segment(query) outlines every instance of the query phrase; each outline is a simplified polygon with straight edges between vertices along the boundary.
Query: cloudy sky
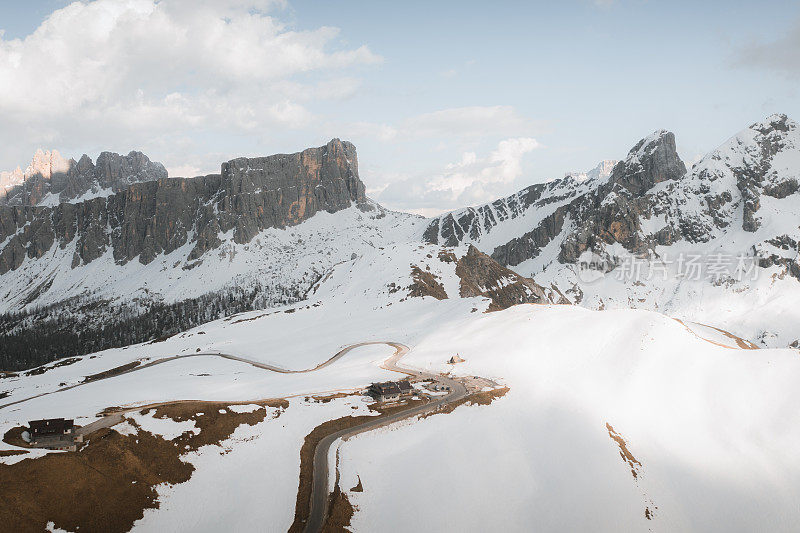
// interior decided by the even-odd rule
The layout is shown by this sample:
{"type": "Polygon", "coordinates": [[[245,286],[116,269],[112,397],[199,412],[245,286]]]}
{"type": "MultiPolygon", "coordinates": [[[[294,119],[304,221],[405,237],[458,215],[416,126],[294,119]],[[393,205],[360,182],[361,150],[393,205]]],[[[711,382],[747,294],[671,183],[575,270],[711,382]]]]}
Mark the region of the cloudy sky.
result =
{"type": "Polygon", "coordinates": [[[368,193],[388,207],[428,214],[481,203],[574,170],[589,170],[602,159],[621,159],[638,139],[661,127],[676,132],[680,153],[689,162],[752,122],[781,111],[800,121],[800,2],[614,0],[547,2],[290,1],[268,0],[99,0],[93,1],[29,0],[0,2],[0,171],[27,165],[35,148],[56,149],[68,156],[137,149],[164,163],[174,177],[217,172],[222,161],[238,156],[293,152],[339,137],[355,142],[368,193]]]}

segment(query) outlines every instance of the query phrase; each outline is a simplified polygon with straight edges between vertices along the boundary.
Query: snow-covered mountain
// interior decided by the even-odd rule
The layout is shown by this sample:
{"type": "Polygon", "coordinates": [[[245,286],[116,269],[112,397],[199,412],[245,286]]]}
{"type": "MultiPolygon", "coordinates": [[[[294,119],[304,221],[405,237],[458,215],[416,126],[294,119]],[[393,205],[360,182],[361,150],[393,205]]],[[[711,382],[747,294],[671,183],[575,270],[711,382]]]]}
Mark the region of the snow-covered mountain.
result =
{"type": "Polygon", "coordinates": [[[63,158],[58,151],[44,151],[40,149],[35,153],[31,163],[24,171],[19,167],[9,172],[0,172],[0,204],[11,205],[56,205],[62,202],[78,202],[119,192],[123,190],[133,183],[167,178],[167,171],[161,163],[150,161],[148,157],[140,152],[132,151],[126,156],[104,151],[99,155],[95,164],[89,156],[84,154],[78,161],[63,158]]]}
{"type": "Polygon", "coordinates": [[[504,199],[430,219],[389,211],[365,197],[354,145],[338,140],[294,154],[236,159],[223,164],[219,175],[134,182],[119,192],[83,201],[34,206],[0,204],[0,310],[8,313],[0,323],[0,331],[27,349],[41,342],[59,353],[102,348],[169,334],[226,314],[305,300],[335,266],[357,260],[375,249],[430,244],[467,251],[469,243],[502,265],[546,288],[552,301],[568,302],[594,308],[644,308],[726,329],[766,346],[786,346],[800,341],[800,313],[793,304],[800,288],[798,255],[800,196],[800,132],[796,123],[781,114],[750,126],[687,169],[677,153],[672,133],[659,130],[638,142],[608,173],[609,161],[583,176],[569,176],[529,187],[504,199]],[[57,316],[63,324],[52,333],[66,344],[57,347],[40,334],[57,316]],[[129,320],[142,321],[135,327],[122,327],[129,320]]]}
{"type": "MultiPolygon", "coordinates": [[[[0,206],[0,275],[3,280],[0,307],[7,314],[0,323],[7,347],[0,359],[0,368],[18,368],[32,362],[41,363],[60,353],[84,353],[111,346],[119,346],[170,334],[231,313],[307,300],[334,268],[390,246],[421,247],[424,218],[388,211],[365,197],[354,145],[334,139],[328,145],[294,154],[234,160],[222,164],[221,174],[134,183],[122,192],[77,203],[62,203],[55,206],[0,206]]],[[[527,280],[509,297],[509,277],[519,277],[466,245],[457,254],[466,258],[458,265],[465,272],[481,261],[480,276],[495,275],[464,290],[471,296],[492,291],[492,283],[503,283],[505,305],[546,298],[544,292],[527,280]]],[[[438,284],[416,262],[379,284],[401,286],[415,267],[434,295],[438,284]]]]}
{"type": "Polygon", "coordinates": [[[530,187],[514,195],[483,206],[458,211],[433,219],[424,233],[426,241],[451,246],[470,242],[504,265],[566,294],[572,302],[595,308],[645,308],[718,325],[773,346],[785,346],[800,340],[800,316],[791,303],[800,295],[800,262],[798,255],[800,208],[800,127],[784,115],[774,115],[741,131],[687,170],[676,152],[674,134],[659,130],[637,143],[607,178],[576,180],[571,177],[530,187]]]}
{"type": "Polygon", "coordinates": [[[578,181],[582,181],[607,178],[612,173],[614,166],[619,162],[616,160],[604,160],[591,170],[583,172],[569,172],[564,175],[568,178],[570,177],[578,181]]]}
{"type": "MultiPolygon", "coordinates": [[[[0,480],[8,495],[0,515],[14,526],[21,523],[83,531],[96,519],[118,531],[259,530],[289,531],[295,515],[303,452],[312,432],[357,417],[377,416],[361,392],[371,382],[398,378],[382,365],[394,350],[385,346],[363,346],[327,367],[313,372],[278,373],[212,354],[226,353],[293,371],[315,368],[348,344],[389,339],[413,347],[403,361],[416,368],[483,381],[473,400],[430,417],[411,418],[337,442],[331,452],[329,483],[352,501],[350,531],[427,529],[469,531],[524,531],[534,522],[539,530],[647,531],[738,530],[791,531],[800,516],[796,503],[800,477],[798,391],[800,360],[792,349],[747,350],[725,333],[639,309],[595,311],[571,305],[520,305],[486,314],[493,301],[482,296],[459,297],[465,285],[483,286],[488,280],[460,278],[459,265],[471,252],[410,243],[370,249],[363,257],[337,265],[305,302],[226,317],[162,340],[94,353],[2,379],[3,403],[18,402],[0,410],[0,435],[40,418],[67,417],[84,426],[99,421],[98,414],[122,408],[124,413],[111,428],[91,435],[82,451],[65,454],[0,442],[0,480]],[[55,487],[49,477],[56,468],[68,475],[55,487]],[[505,395],[490,402],[488,392],[505,395]],[[12,510],[33,509],[28,517],[12,510]],[[458,353],[461,363],[447,363],[458,353]]],[[[495,288],[514,282],[508,275],[496,279],[495,288]]]]}

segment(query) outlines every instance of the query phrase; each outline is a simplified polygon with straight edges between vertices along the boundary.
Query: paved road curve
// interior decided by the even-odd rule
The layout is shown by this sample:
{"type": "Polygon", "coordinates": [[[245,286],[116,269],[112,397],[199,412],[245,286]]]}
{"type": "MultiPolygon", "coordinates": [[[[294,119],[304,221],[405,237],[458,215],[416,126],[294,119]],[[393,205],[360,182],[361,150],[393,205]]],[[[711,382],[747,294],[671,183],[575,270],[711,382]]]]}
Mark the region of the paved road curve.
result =
{"type": "Polygon", "coordinates": [[[426,404],[412,407],[406,410],[387,416],[368,421],[361,425],[339,431],[325,437],[320,441],[315,450],[313,459],[312,490],[309,517],[304,530],[307,533],[316,533],[322,530],[327,511],[329,496],[329,468],[328,459],[330,449],[334,442],[341,438],[345,439],[364,432],[388,425],[407,418],[435,411],[439,409],[446,404],[460,400],[467,396],[467,389],[463,384],[446,376],[425,372],[410,368],[397,366],[399,359],[409,352],[409,348],[403,344],[392,342],[375,342],[363,344],[387,344],[393,346],[396,350],[395,354],[385,361],[383,368],[404,373],[421,378],[432,378],[444,385],[450,387],[450,393],[438,399],[426,404]]]}

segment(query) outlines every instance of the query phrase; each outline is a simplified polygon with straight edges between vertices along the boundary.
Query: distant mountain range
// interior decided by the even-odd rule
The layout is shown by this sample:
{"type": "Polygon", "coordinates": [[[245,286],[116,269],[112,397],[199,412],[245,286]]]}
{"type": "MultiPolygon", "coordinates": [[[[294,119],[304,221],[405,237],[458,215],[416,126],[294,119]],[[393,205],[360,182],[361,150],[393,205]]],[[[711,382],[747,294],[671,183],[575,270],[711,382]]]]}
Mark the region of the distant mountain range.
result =
{"type": "Polygon", "coordinates": [[[783,346],[800,340],[797,315],[792,302],[797,300],[800,277],[798,246],[800,239],[800,131],[796,122],[783,115],[773,115],[739,132],[687,169],[676,152],[674,134],[660,130],[638,142],[608,176],[581,180],[570,176],[544,184],[534,185],[513,195],[485,205],[453,212],[430,221],[424,235],[425,241],[453,247],[470,242],[499,262],[566,294],[572,302],[594,308],[639,307],[723,325],[766,345],[783,346]]]}
{"type": "MultiPolygon", "coordinates": [[[[46,329],[50,337],[68,330],[94,343],[87,351],[155,338],[232,312],[309,299],[328,283],[332,272],[380,249],[412,249],[426,244],[440,247],[441,258],[482,257],[482,270],[506,269],[494,281],[517,276],[525,290],[503,302],[541,301],[577,304],[594,308],[641,307],[726,328],[770,347],[800,342],[796,306],[800,277],[798,242],[800,238],[800,134],[797,124],[782,114],[748,126],[688,169],[677,154],[674,135],[661,129],[639,141],[621,162],[604,161],[594,170],[531,186],[511,196],[430,219],[386,210],[366,197],[353,144],[338,140],[294,154],[235,159],[222,164],[220,173],[192,178],[166,178],[164,167],[135,151],[126,156],[104,153],[97,159],[64,160],[56,153],[38,153],[28,170],[2,175],[5,197],[0,203],[0,311],[7,313],[0,322],[0,335],[18,347],[46,329]],[[202,297],[205,311],[193,310],[202,297]]],[[[373,280],[384,291],[403,289],[413,296],[437,296],[436,280],[417,264],[402,264],[398,263],[373,280]],[[410,275],[418,269],[414,290],[398,277],[410,275]]],[[[82,342],[76,336],[71,344],[27,353],[23,359],[34,361],[66,355],[82,342]]],[[[488,288],[477,282],[471,292],[486,293],[488,288]]],[[[14,350],[7,351],[5,365],[14,363],[14,350]]]]}
{"type": "Polygon", "coordinates": [[[83,155],[78,161],[63,158],[58,151],[46,151],[38,150],[26,170],[22,171],[20,167],[10,172],[0,172],[0,204],[11,205],[55,205],[66,202],[78,202],[100,196],[105,196],[122,191],[133,183],[167,178],[167,172],[162,164],[150,161],[143,153],[132,151],[126,156],[104,151],[99,155],[95,164],[89,156],[83,155]]]}

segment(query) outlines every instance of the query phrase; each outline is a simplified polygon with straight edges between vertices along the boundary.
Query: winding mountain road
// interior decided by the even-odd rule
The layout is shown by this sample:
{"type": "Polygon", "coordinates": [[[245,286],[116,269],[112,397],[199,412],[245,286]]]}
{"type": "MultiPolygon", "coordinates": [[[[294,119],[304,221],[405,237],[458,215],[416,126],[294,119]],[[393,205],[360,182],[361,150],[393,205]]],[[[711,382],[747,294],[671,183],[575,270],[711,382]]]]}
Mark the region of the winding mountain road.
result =
{"type": "Polygon", "coordinates": [[[49,391],[0,405],[1,409],[47,395],[65,391],[100,381],[117,377],[149,368],[161,364],[185,358],[207,356],[214,356],[245,363],[258,368],[284,374],[305,373],[315,371],[331,365],[350,351],[361,346],[373,344],[390,344],[392,343],[377,342],[366,342],[350,345],[341,350],[327,360],[310,369],[292,370],[230,354],[219,352],[201,352],[185,354],[181,354],[160,358],[142,365],[121,372],[49,391]]]}
{"type": "Polygon", "coordinates": [[[327,515],[329,496],[329,468],[328,459],[331,446],[339,439],[346,439],[361,433],[391,424],[404,419],[436,411],[445,405],[466,398],[468,391],[463,384],[447,376],[425,372],[411,368],[398,366],[396,362],[411,350],[403,344],[392,342],[374,342],[369,344],[387,344],[395,348],[396,352],[383,363],[383,368],[403,373],[423,379],[431,378],[450,388],[449,394],[423,405],[413,406],[406,410],[377,418],[355,427],[344,429],[324,437],[318,444],[314,452],[311,501],[309,518],[304,529],[305,533],[315,533],[322,530],[327,515]]]}
{"type": "MultiPolygon", "coordinates": [[[[410,351],[409,347],[400,343],[388,341],[368,341],[347,346],[325,361],[312,368],[300,370],[292,370],[230,354],[219,352],[201,352],[164,357],[127,370],[72,385],[0,405],[1,409],[47,395],[61,392],[100,381],[113,378],[183,358],[207,356],[214,356],[245,363],[264,370],[285,374],[304,373],[319,370],[332,364],[354,349],[368,345],[385,344],[395,348],[395,353],[384,361],[382,368],[422,379],[432,379],[449,388],[448,394],[424,404],[411,406],[407,409],[388,415],[381,416],[357,426],[339,431],[323,438],[314,451],[310,512],[304,531],[314,533],[322,530],[328,509],[329,491],[329,471],[328,456],[332,445],[339,439],[346,439],[367,431],[386,426],[404,419],[436,411],[446,404],[458,401],[466,397],[468,392],[464,384],[444,375],[426,372],[413,368],[398,366],[398,361],[410,351]]],[[[86,427],[93,430],[112,426],[121,421],[123,412],[138,410],[143,407],[139,406],[108,415],[86,427]]]]}

